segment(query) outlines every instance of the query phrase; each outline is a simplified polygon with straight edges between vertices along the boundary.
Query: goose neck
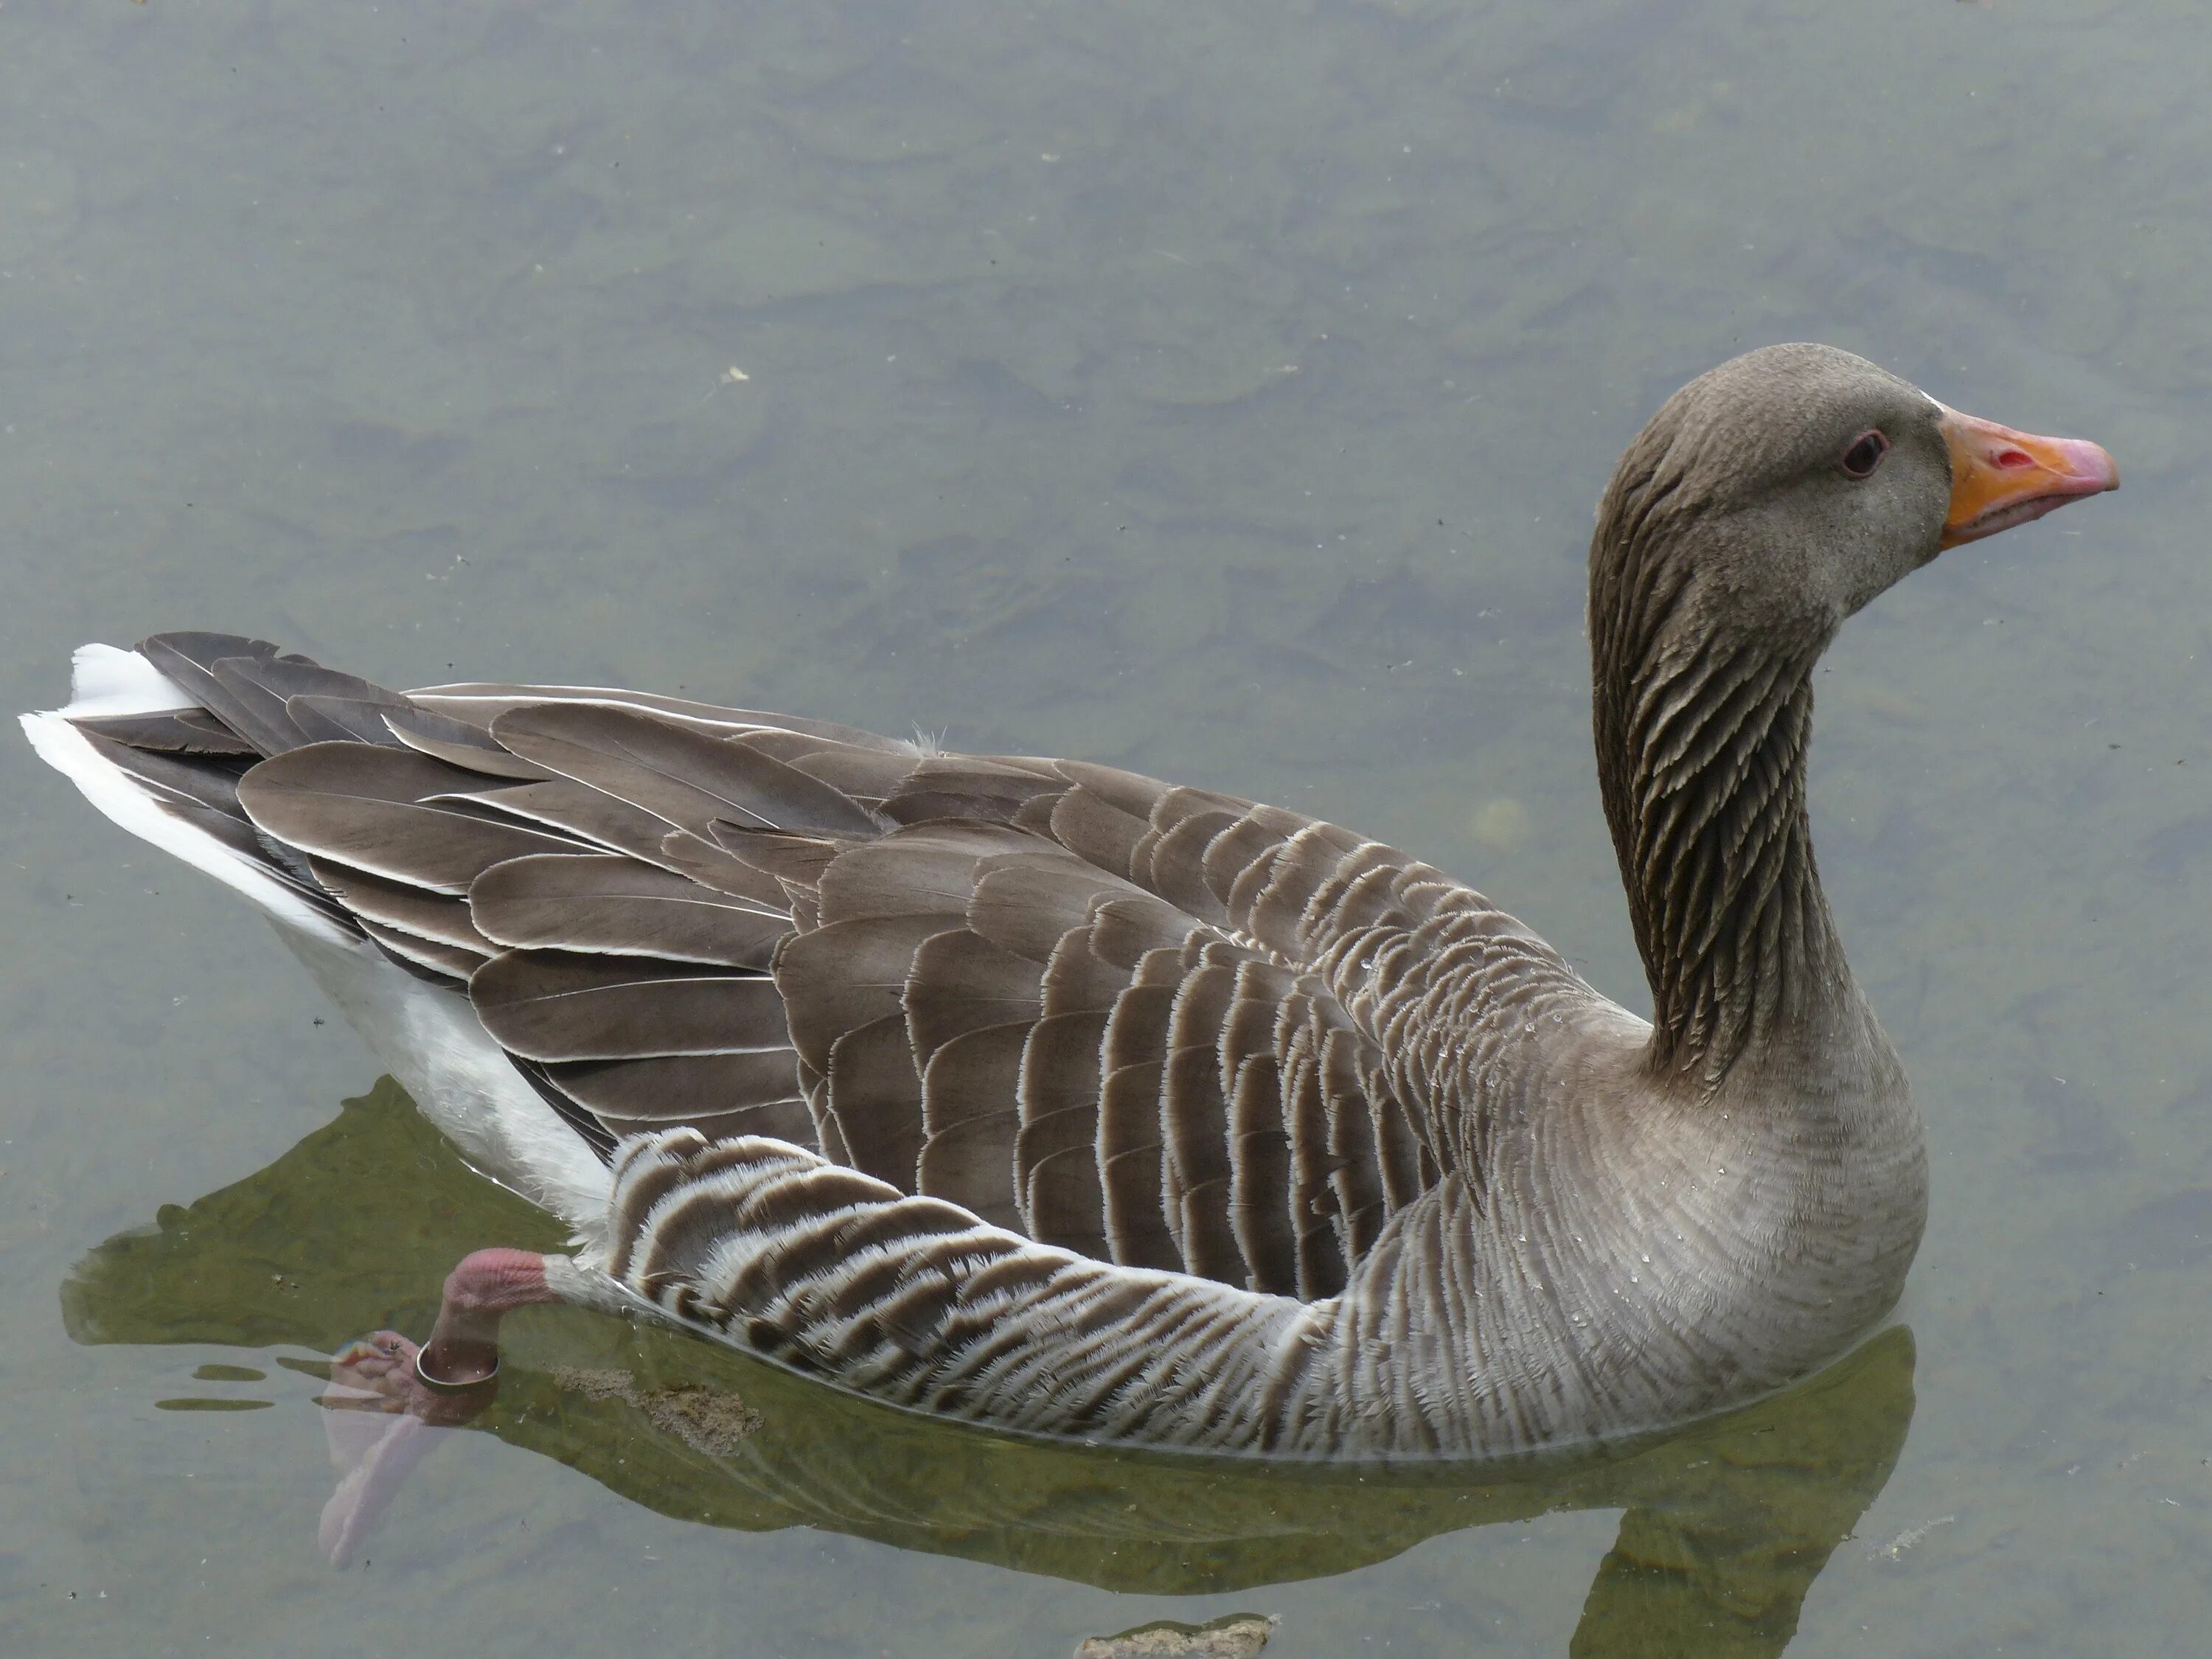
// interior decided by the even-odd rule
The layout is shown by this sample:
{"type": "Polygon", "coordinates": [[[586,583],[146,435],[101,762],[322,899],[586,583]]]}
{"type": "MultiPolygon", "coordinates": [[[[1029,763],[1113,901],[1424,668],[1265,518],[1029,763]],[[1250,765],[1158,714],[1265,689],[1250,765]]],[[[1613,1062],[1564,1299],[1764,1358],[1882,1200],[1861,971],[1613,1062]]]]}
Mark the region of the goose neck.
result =
{"type": "Polygon", "coordinates": [[[1850,975],[1817,871],[1807,809],[1807,772],[1813,708],[1810,674],[1826,636],[1799,642],[1711,629],[1659,628],[1647,641],[1601,641],[1595,671],[1595,726],[1601,788],[1655,1006],[1647,1063],[1655,1077],[1713,1090],[1735,1073],[1833,1076],[1837,1049],[1884,1046],[1850,975]]]}

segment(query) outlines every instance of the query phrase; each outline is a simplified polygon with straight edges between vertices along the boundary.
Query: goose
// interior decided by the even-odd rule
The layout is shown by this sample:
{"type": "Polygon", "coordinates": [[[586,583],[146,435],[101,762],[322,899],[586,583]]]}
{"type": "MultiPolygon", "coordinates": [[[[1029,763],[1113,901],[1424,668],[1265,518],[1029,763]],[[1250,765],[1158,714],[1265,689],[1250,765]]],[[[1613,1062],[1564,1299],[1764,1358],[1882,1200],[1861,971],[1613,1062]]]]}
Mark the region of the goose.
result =
{"type": "Polygon", "coordinates": [[[363,1359],[421,1413],[466,1413],[495,1385],[501,1315],[552,1300],[672,1322],[892,1406],[1036,1435],[1152,1447],[1322,1459],[1481,1458],[1615,1437],[1710,1413],[1817,1370],[1879,1322],[1899,1297],[1927,1211],[1923,1125],[1899,1059],[1847,967],[1807,826],[1813,667],[1843,620],[1940,552],[2118,485],[2105,450],[1971,418],[1844,350],[1791,343],[1750,351],[1683,386],[1629,445],[1597,507],[1588,605],[1597,773],[1653,1009],[1649,1021],[1601,996],[1533,931],[1480,894],[1395,848],[1293,811],[1074,760],[954,754],[825,721],[598,687],[470,683],[396,693],[255,639],[190,631],[78,651],[70,705],[22,719],[32,744],[109,818],[251,898],[461,1156],[574,1230],[568,1253],[483,1249],[456,1267],[427,1342],[382,1332],[363,1359]]]}

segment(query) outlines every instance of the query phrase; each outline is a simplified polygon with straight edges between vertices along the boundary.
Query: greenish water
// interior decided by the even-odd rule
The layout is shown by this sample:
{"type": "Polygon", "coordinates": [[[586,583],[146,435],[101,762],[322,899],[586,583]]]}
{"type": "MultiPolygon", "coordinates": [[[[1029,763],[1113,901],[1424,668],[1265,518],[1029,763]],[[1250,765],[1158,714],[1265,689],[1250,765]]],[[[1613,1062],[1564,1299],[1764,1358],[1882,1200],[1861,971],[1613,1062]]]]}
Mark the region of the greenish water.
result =
{"type": "Polygon", "coordinates": [[[1968,410],[2108,445],[2126,490],[1940,560],[1851,625],[1822,675],[1814,806],[1822,864],[1857,969],[1910,1065],[1930,1122],[1936,1207],[1898,1333],[1788,1400],[1597,1468],[1388,1484],[1050,1452],[906,1423],[744,1363],[566,1310],[521,1316],[500,1405],[425,1461],[354,1568],[324,1564],[315,1526],[331,1481],[315,1358],[377,1323],[422,1331],[455,1254],[549,1235],[441,1152],[243,905],[106,825],[18,744],[0,744],[0,1648],[11,1654],[472,1651],[1048,1656],[1152,1619],[1272,1614],[1277,1653],[2196,1654],[2212,1620],[2212,592],[2202,435],[2212,414],[2212,16],[2185,0],[1163,4],[270,3],[0,3],[0,684],[10,709],[59,702],[72,645],[184,625],[254,631],[392,684],[468,677],[608,681],[938,732],[958,746],[1081,754],[1315,810],[1414,849],[1506,902],[1632,1004],[1639,979],[1589,764],[1580,583],[1589,508],[1620,446],[1674,384],[1747,345],[1810,337],[1863,350],[1968,410]],[[732,1448],[697,1428],[732,1394],[761,1424],[732,1448]]]}

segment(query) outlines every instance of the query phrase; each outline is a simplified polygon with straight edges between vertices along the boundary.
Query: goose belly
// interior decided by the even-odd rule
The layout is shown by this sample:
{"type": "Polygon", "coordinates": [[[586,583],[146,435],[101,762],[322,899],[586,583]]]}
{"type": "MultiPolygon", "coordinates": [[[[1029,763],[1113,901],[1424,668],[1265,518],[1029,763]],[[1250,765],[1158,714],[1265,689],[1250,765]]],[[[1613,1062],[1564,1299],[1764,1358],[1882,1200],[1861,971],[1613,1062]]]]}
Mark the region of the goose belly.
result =
{"type": "Polygon", "coordinates": [[[337,940],[277,923],[278,933],[380,1061],[473,1168],[568,1223],[588,1247],[602,1239],[611,1187],[611,1173],[525,1079],[480,1024],[464,994],[418,979],[385,957],[365,940],[337,940]]]}

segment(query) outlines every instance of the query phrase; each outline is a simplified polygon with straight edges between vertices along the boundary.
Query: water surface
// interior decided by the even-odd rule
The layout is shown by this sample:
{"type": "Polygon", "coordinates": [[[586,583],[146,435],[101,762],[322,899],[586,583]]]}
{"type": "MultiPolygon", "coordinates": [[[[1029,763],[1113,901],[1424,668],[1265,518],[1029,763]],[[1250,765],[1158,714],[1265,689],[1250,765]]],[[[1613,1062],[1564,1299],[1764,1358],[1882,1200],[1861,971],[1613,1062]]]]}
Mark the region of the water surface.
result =
{"type": "Polygon", "coordinates": [[[2105,441],[2126,471],[2124,493],[1942,558],[1851,625],[1820,679],[1815,835],[1852,959],[1910,1066],[1930,1121],[1935,1212],[1897,1336],[1779,1417],[1711,1430],[1733,1481],[1700,1476],[1698,1442],[1593,1476],[1363,1495],[1050,1456],[884,1422],[753,1368],[563,1310],[516,1321],[516,1377],[486,1431],[457,1434],[413,1478],[361,1563],[333,1571],[314,1544],[329,1478],[313,1357],[369,1324],[424,1327],[449,1255],[534,1224],[442,1158],[245,907],[105,825],[19,745],[2,745],[0,1205],[0,1644],[22,1653],[386,1652],[393,1631],[481,1652],[669,1645],[752,1655],[1048,1655],[1152,1619],[1273,1614],[1272,1656],[1567,1648],[1856,1654],[2191,1653],[2212,1619],[2212,981],[2206,425],[2212,405],[2212,19],[2184,0],[1171,4],[384,3],[297,9],[241,0],[35,7],[0,3],[0,685],[11,708],[58,702],[70,646],[186,625],[257,633],[393,684],[473,677],[621,682],[1030,752],[1075,753],[1318,811],[1413,849],[1511,905],[1624,1001],[1644,1000],[1589,762],[1580,584],[1591,505],[1620,446],[1674,385],[1741,348],[1802,337],[1858,349],[1977,414],[2105,441]],[[730,1458],[685,1437],[696,1389],[739,1395],[764,1426],[730,1458]]]}

